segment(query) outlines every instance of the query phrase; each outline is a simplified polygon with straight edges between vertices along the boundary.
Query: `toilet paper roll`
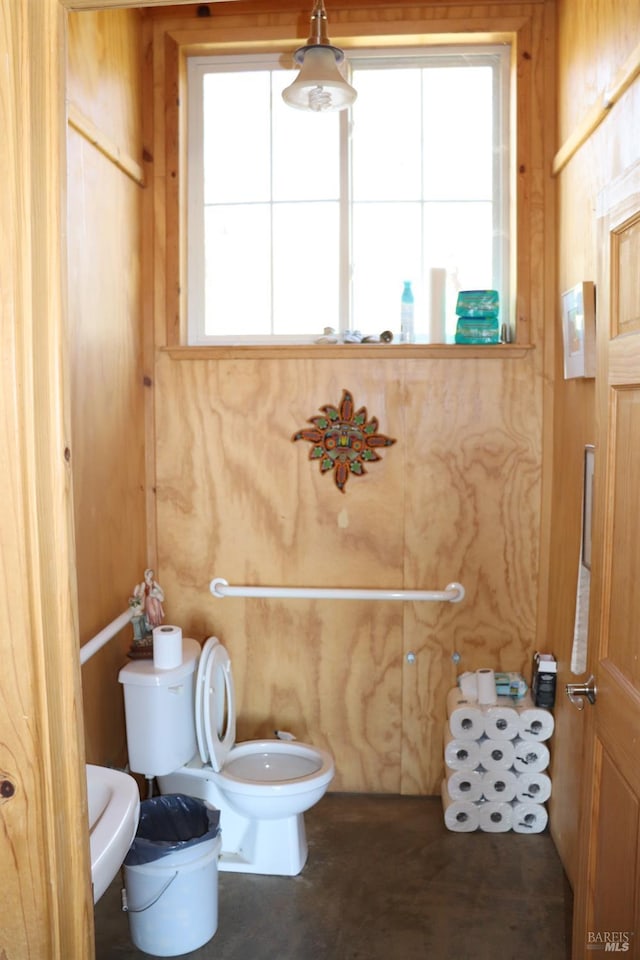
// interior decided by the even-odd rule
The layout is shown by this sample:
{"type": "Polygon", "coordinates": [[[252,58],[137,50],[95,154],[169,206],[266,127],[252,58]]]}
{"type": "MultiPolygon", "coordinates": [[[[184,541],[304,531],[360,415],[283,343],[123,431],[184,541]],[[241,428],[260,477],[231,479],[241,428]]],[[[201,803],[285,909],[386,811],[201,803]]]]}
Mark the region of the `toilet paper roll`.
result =
{"type": "Polygon", "coordinates": [[[548,814],[544,805],[530,802],[521,802],[515,801],[512,805],[512,829],[518,833],[541,833],[546,828],[548,821],[548,814]]]}
{"type": "Polygon", "coordinates": [[[156,669],[172,669],[182,664],[182,631],[180,627],[169,625],[161,625],[153,629],[153,664],[156,669]]]}
{"type": "Polygon", "coordinates": [[[452,832],[471,832],[477,830],[479,826],[479,817],[478,806],[469,800],[453,800],[448,793],[446,780],[442,780],[441,791],[445,826],[452,832]]]}
{"type": "Polygon", "coordinates": [[[511,770],[497,770],[495,771],[488,771],[483,774],[483,780],[482,789],[483,795],[487,801],[499,801],[510,802],[517,796],[518,780],[517,775],[511,770]]]}
{"type": "Polygon", "coordinates": [[[486,705],[482,707],[484,718],[486,735],[493,739],[506,740],[512,740],[521,734],[518,711],[512,706],[513,702],[510,697],[499,696],[495,705],[486,705]]]}
{"type": "Polygon", "coordinates": [[[495,674],[493,670],[488,668],[483,668],[476,671],[478,698],[478,703],[481,705],[496,704],[497,698],[495,683],[495,674]]]}
{"type": "Polygon", "coordinates": [[[471,701],[477,701],[478,697],[477,682],[476,672],[467,671],[458,676],[458,685],[463,695],[471,701]]]}
{"type": "Polygon", "coordinates": [[[536,707],[531,695],[528,693],[514,705],[518,716],[518,735],[523,738],[544,742],[551,738],[555,723],[553,713],[545,708],[536,707]]]}
{"type": "Polygon", "coordinates": [[[517,785],[515,799],[521,802],[528,802],[543,803],[547,801],[551,795],[552,783],[550,777],[544,773],[530,773],[517,773],[517,785]]]}
{"type": "Polygon", "coordinates": [[[515,759],[515,754],[514,745],[511,741],[497,740],[486,738],[480,742],[480,762],[483,768],[487,771],[501,771],[508,770],[514,765],[515,759]]]}
{"type": "Polygon", "coordinates": [[[484,718],[481,710],[478,705],[469,701],[457,687],[449,691],[446,704],[450,732],[457,738],[467,740],[478,740],[484,733],[484,718]]]}
{"type": "Polygon", "coordinates": [[[444,760],[447,767],[456,770],[473,770],[480,764],[480,758],[479,743],[474,740],[464,740],[454,737],[448,726],[445,726],[444,735],[444,760]]]}
{"type": "Polygon", "coordinates": [[[478,801],[482,798],[483,788],[483,774],[476,770],[460,770],[456,771],[447,771],[447,787],[449,795],[453,800],[468,800],[473,802],[478,801]]]}
{"type": "Polygon", "coordinates": [[[537,773],[545,771],[548,767],[550,758],[549,751],[545,744],[533,740],[517,738],[513,743],[515,756],[513,762],[514,769],[520,773],[537,773]]]}
{"type": "Polygon", "coordinates": [[[479,821],[480,829],[485,832],[499,833],[510,831],[512,824],[512,817],[513,811],[510,803],[503,801],[487,801],[479,807],[479,821]]]}

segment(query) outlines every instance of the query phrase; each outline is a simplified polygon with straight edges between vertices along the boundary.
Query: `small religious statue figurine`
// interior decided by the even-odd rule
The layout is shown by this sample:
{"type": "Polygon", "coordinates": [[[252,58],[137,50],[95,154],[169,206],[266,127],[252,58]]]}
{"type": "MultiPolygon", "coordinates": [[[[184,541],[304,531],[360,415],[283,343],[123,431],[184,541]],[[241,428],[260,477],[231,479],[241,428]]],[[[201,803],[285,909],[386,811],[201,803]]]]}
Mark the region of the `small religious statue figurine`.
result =
{"type": "Polygon", "coordinates": [[[129,656],[135,658],[153,657],[153,628],[163,623],[164,613],[162,604],[164,600],[164,592],[154,578],[154,571],[148,567],[144,572],[144,580],[135,586],[133,593],[129,600],[129,606],[133,609],[132,620],[134,639],[133,644],[129,652],[129,656]]]}

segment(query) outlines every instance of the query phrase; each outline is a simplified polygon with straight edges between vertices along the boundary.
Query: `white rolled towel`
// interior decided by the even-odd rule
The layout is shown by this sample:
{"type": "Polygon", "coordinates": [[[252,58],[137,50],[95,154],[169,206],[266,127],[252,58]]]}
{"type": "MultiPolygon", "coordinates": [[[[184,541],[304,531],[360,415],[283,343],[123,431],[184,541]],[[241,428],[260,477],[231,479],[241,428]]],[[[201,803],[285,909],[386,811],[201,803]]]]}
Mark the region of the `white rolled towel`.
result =
{"type": "Polygon", "coordinates": [[[502,696],[497,698],[496,704],[484,706],[483,711],[486,735],[493,739],[511,740],[520,734],[519,714],[514,707],[512,698],[502,696]]]}
{"type": "Polygon", "coordinates": [[[469,740],[478,740],[484,733],[484,719],[482,711],[477,704],[466,698],[456,686],[448,692],[446,704],[449,728],[455,738],[469,740]]]}
{"type": "Polygon", "coordinates": [[[452,769],[459,770],[463,769],[472,770],[476,768],[480,763],[480,753],[478,741],[458,738],[454,737],[447,724],[444,730],[444,759],[446,766],[452,769]]]}
{"type": "Polygon", "coordinates": [[[547,801],[551,795],[552,783],[550,778],[547,774],[540,772],[526,772],[517,774],[517,778],[516,799],[521,802],[528,802],[543,803],[547,801]]]}
{"type": "Polygon", "coordinates": [[[497,740],[486,738],[480,742],[480,762],[486,771],[504,770],[508,770],[513,766],[515,757],[514,745],[511,741],[497,740]]]}
{"type": "Polygon", "coordinates": [[[548,767],[550,758],[549,751],[545,743],[541,743],[536,741],[522,738],[518,738],[513,743],[515,757],[514,755],[513,765],[516,771],[520,773],[539,773],[545,771],[548,767]]]}
{"type": "Polygon", "coordinates": [[[476,770],[447,771],[447,787],[450,797],[455,800],[468,800],[473,802],[481,800],[483,789],[483,774],[476,770]]]}
{"type": "Polygon", "coordinates": [[[518,728],[517,733],[520,737],[543,742],[550,739],[554,731],[555,722],[553,713],[548,709],[536,707],[531,695],[528,693],[514,705],[518,716],[518,728]]]}
{"type": "Polygon", "coordinates": [[[511,770],[496,770],[494,771],[486,771],[483,775],[482,791],[483,795],[487,801],[501,801],[510,802],[517,796],[518,779],[516,774],[511,770]]]}
{"type": "Polygon", "coordinates": [[[522,802],[514,801],[512,805],[512,829],[518,833],[541,833],[546,828],[548,821],[548,814],[543,804],[528,802],[522,802]]]}
{"type": "Polygon", "coordinates": [[[511,829],[512,821],[512,809],[511,804],[503,801],[487,801],[482,803],[479,809],[479,823],[481,831],[496,833],[506,832],[511,829]]]}
{"type": "Polygon", "coordinates": [[[477,804],[467,800],[453,800],[448,793],[447,782],[443,780],[441,786],[441,795],[442,799],[445,825],[452,832],[471,832],[477,830],[479,826],[479,809],[477,804]]]}

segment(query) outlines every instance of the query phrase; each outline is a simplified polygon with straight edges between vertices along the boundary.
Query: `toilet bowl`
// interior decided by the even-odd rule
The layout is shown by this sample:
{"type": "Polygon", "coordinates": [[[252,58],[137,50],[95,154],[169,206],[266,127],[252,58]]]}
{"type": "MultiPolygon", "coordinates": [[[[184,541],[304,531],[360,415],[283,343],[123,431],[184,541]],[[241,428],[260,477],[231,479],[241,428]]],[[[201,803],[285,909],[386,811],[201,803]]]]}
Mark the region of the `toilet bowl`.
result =
{"type": "Polygon", "coordinates": [[[210,637],[201,650],[194,640],[183,641],[183,664],[175,670],[156,671],[151,663],[138,661],[123,668],[118,679],[124,684],[128,742],[131,770],[157,779],[161,793],[181,793],[202,799],[220,809],[222,848],[218,865],[220,870],[277,875],[297,875],[305,864],[308,851],[303,814],[323,796],[334,775],[334,761],[328,752],[303,742],[266,739],[235,744],[235,696],[229,654],[215,637],[210,637]],[[191,683],[185,673],[186,663],[191,664],[191,683]],[[195,661],[198,665],[194,685],[195,661]]]}

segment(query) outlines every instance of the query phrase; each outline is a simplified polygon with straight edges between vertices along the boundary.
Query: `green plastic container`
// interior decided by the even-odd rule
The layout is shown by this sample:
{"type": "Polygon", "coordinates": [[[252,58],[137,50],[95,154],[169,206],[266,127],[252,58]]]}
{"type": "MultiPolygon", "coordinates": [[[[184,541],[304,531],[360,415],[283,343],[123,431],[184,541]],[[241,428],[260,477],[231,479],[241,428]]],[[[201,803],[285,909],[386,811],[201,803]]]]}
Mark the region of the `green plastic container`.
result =
{"type": "Polygon", "coordinates": [[[497,318],[499,313],[499,296],[497,290],[467,290],[459,292],[457,300],[456,313],[459,317],[468,318],[497,318]]]}
{"type": "Polygon", "coordinates": [[[459,317],[455,335],[455,343],[462,344],[492,344],[500,342],[499,322],[497,317],[491,318],[479,318],[459,317]]]}
{"type": "Polygon", "coordinates": [[[494,290],[467,290],[459,292],[457,300],[456,313],[458,317],[455,338],[455,343],[466,344],[491,344],[500,342],[499,316],[499,299],[498,292],[494,290]]]}

